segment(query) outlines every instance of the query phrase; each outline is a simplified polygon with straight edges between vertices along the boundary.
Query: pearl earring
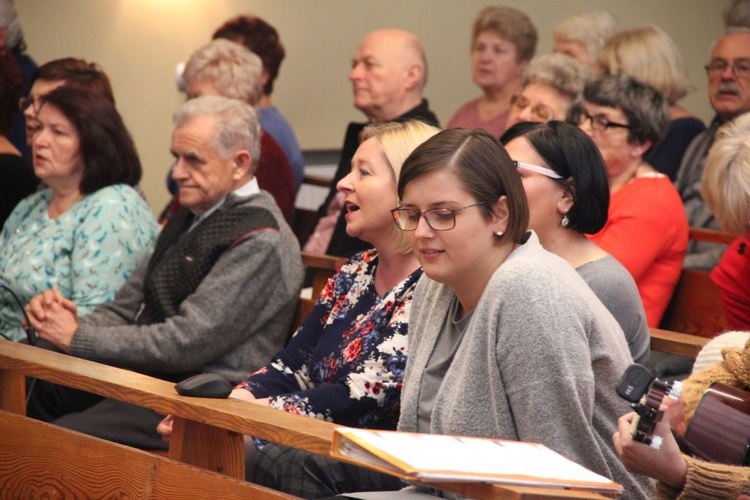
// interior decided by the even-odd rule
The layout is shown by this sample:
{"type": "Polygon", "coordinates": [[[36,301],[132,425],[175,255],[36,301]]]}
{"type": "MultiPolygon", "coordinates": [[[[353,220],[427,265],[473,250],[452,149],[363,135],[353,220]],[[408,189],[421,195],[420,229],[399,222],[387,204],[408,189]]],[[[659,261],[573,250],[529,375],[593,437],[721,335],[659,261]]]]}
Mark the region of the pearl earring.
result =
{"type": "Polygon", "coordinates": [[[561,222],[562,227],[566,228],[569,227],[570,223],[570,220],[567,214],[565,214],[562,219],[561,222]]]}
{"type": "Polygon", "coordinates": [[[497,230],[494,234],[498,236],[498,237],[502,237],[504,233],[502,230],[497,230]]]}

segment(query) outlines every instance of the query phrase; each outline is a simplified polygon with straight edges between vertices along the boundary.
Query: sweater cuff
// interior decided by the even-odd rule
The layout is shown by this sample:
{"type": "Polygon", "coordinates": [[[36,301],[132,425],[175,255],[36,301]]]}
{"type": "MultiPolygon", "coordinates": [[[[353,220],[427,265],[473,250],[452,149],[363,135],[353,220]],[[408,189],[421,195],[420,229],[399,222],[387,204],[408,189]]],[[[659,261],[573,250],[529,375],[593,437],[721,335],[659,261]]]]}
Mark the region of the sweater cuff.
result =
{"type": "Polygon", "coordinates": [[[741,494],[750,492],[750,469],[745,467],[706,462],[689,456],[683,455],[687,463],[687,475],[685,484],[681,492],[662,483],[658,485],[658,498],[677,498],[681,500],[713,498],[735,498],[741,494]]]}

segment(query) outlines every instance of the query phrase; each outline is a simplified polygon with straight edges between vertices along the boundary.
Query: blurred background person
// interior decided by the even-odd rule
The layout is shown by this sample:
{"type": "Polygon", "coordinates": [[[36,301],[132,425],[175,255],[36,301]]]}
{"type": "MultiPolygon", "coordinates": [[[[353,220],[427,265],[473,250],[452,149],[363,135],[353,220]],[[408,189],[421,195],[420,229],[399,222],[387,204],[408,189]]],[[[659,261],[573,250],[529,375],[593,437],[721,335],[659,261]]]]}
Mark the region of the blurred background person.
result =
{"type": "Polygon", "coordinates": [[[715,141],[708,154],[702,177],[701,190],[703,198],[723,230],[739,236],[727,249],[718,264],[711,272],[711,278],[718,286],[721,294],[723,309],[729,328],[750,330],[750,291],[747,286],[750,281],[750,114],[743,114],[720,128],[715,141]]]}
{"type": "Polygon", "coordinates": [[[750,28],[750,0],[732,0],[723,13],[723,19],[725,28],[736,27],[743,27],[750,28]]]}
{"type": "MultiPolygon", "coordinates": [[[[7,49],[16,61],[21,71],[23,86],[23,96],[27,95],[31,85],[33,74],[37,67],[36,63],[26,52],[26,46],[21,25],[12,0],[0,0],[0,51],[7,49]]],[[[19,114],[13,121],[7,136],[11,142],[30,164],[30,147],[25,140],[25,118],[24,114],[19,114]]]]}
{"type": "MultiPolygon", "coordinates": [[[[249,104],[257,109],[262,96],[262,61],[258,56],[242,45],[225,39],[216,39],[196,50],[190,57],[186,64],[183,76],[187,98],[190,99],[206,95],[221,96],[240,100],[249,104]]],[[[261,154],[254,174],[261,189],[270,193],[281,210],[288,224],[292,225],[294,214],[294,204],[296,193],[292,169],[286,156],[278,144],[270,134],[261,127],[261,154]]],[[[180,208],[176,182],[168,182],[173,198],[160,216],[160,223],[165,223],[168,218],[180,208]]]]}
{"type": "Polygon", "coordinates": [[[351,159],[359,145],[359,134],[368,123],[416,119],[435,126],[439,125],[437,117],[430,109],[428,100],[423,95],[427,80],[427,59],[423,45],[413,33],[399,29],[379,29],[369,33],[362,39],[353,56],[349,80],[352,86],[354,106],[365,115],[367,122],[350,122],[347,127],[338,165],[325,200],[318,209],[318,219],[311,234],[305,240],[303,250],[307,252],[349,257],[370,247],[369,243],[348,235],[346,231],[346,210],[343,204],[343,194],[337,191],[337,183],[351,171],[351,159]]]}
{"type": "Polygon", "coordinates": [[[115,99],[109,79],[105,72],[95,62],[88,62],[82,59],[69,57],[49,61],[38,68],[33,74],[31,86],[27,97],[20,102],[26,119],[26,140],[29,147],[31,147],[36,126],[35,117],[42,97],[58,87],[65,85],[98,93],[115,105],[115,99]]]}
{"type": "Polygon", "coordinates": [[[23,158],[20,150],[9,140],[8,133],[15,118],[19,113],[18,101],[25,95],[23,77],[21,71],[14,57],[7,51],[0,50],[0,184],[2,191],[0,198],[0,229],[12,211],[21,200],[34,192],[37,188],[39,181],[34,175],[33,169],[23,158]]]}
{"type": "Polygon", "coordinates": [[[659,324],[679,278],[688,241],[688,224],[679,195],[667,176],[658,172],[643,159],[643,155],[662,138],[668,126],[669,114],[667,102],[658,91],[634,78],[626,75],[603,76],[585,87],[581,127],[593,140],[601,152],[610,182],[610,205],[606,224],[598,233],[588,236],[591,240],[618,260],[632,275],[637,285],[650,327],[658,328],[659,324]]]}
{"type": "Polygon", "coordinates": [[[545,122],[556,120],[577,124],[583,99],[583,88],[593,75],[590,67],[578,60],[564,54],[557,53],[540,55],[531,60],[523,73],[522,90],[511,98],[512,107],[507,124],[509,128],[515,124],[526,121],[545,122]]]}
{"type": "Polygon", "coordinates": [[[240,15],[226,21],[213,34],[213,39],[227,39],[243,45],[258,56],[261,60],[263,65],[262,77],[263,89],[258,105],[259,109],[259,119],[261,127],[273,137],[284,152],[293,170],[295,182],[295,187],[298,191],[304,176],[304,159],[292,127],[283,115],[271,102],[271,97],[281,64],[285,56],[285,49],[275,28],[259,17],[251,15],[240,15]]]}
{"type": "MultiPolygon", "coordinates": [[[[80,315],[87,314],[99,305],[111,301],[137,264],[152,251],[158,229],[151,210],[133,188],[141,179],[141,166],[133,141],[120,116],[110,101],[98,93],[61,86],[38,100],[33,143],[34,174],[48,187],[24,199],[10,215],[0,236],[0,279],[13,289],[23,303],[51,287],[56,287],[65,297],[78,303],[80,315]]],[[[0,303],[0,330],[15,341],[26,336],[20,326],[21,314],[16,304],[5,298],[0,303]]]]}
{"type": "Polygon", "coordinates": [[[520,92],[523,71],[535,53],[537,42],[537,30],[526,13],[512,7],[502,5],[485,7],[475,19],[472,32],[471,58],[472,76],[474,82],[482,91],[482,96],[463,104],[455,113],[448,123],[446,128],[462,127],[467,128],[482,128],[498,138],[505,130],[507,121],[511,111],[511,98],[520,92]]]}
{"type": "Polygon", "coordinates": [[[597,73],[601,71],[598,61],[598,53],[607,41],[619,28],[619,24],[617,20],[611,13],[601,10],[581,12],[572,15],[564,20],[553,29],[554,52],[563,53],[580,60],[591,67],[593,71],[597,73]]]}
{"type": "Polygon", "coordinates": [[[601,155],[592,140],[576,126],[558,121],[551,121],[545,124],[526,122],[514,125],[501,137],[501,141],[514,161],[529,203],[529,228],[535,231],[543,247],[566,260],[583,278],[595,294],[620,324],[635,362],[648,365],[650,352],[650,336],[642,303],[632,276],[618,261],[585,236],[600,231],[606,223],[610,198],[608,177],[601,155]]]}
{"type": "Polygon", "coordinates": [[[674,182],[685,151],[694,138],[706,129],[704,123],[678,103],[688,94],[688,78],[681,54],[677,46],[670,36],[656,25],[646,25],[640,27],[623,30],[611,36],[599,54],[599,62],[605,74],[624,74],[632,76],[650,85],[662,94],[669,105],[670,117],[669,129],[663,139],[657,143],[644,155],[644,159],[658,171],[667,175],[674,182]]]}

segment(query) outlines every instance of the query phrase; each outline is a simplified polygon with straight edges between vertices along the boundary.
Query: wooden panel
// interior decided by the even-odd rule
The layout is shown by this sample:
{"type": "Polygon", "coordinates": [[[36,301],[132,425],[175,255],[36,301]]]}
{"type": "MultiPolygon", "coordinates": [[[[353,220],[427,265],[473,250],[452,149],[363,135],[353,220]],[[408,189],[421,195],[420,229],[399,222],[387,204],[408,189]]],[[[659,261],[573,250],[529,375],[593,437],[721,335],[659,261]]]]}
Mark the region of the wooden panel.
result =
{"type": "Polygon", "coordinates": [[[666,353],[695,358],[703,347],[710,339],[703,337],[676,332],[652,328],[650,329],[651,347],[652,351],[662,352],[666,353]]]}
{"type": "Polygon", "coordinates": [[[102,498],[161,499],[168,498],[202,498],[284,500],[294,497],[219,474],[213,473],[145,452],[84,435],[0,410],[0,427],[3,436],[0,448],[0,498],[45,498],[49,499],[102,498]]]}
{"type": "Polygon", "coordinates": [[[729,244],[737,238],[737,236],[727,232],[700,228],[690,228],[689,233],[689,240],[712,243],[729,244]]]}
{"type": "MultiPolygon", "coordinates": [[[[287,413],[257,405],[249,405],[243,401],[185,397],[177,394],[172,383],[129,371],[13,342],[0,342],[0,370],[17,370],[28,375],[152,409],[162,414],[170,414],[231,431],[254,436],[319,454],[328,454],[334,424],[287,413]],[[304,419],[304,425],[300,425],[300,419],[304,419]]],[[[210,441],[204,446],[212,446],[210,441]]]]}
{"type": "Polygon", "coordinates": [[[683,269],[672,298],[660,326],[663,329],[711,338],[727,329],[727,325],[724,314],[718,287],[711,280],[708,272],[689,269],[683,269]]]}

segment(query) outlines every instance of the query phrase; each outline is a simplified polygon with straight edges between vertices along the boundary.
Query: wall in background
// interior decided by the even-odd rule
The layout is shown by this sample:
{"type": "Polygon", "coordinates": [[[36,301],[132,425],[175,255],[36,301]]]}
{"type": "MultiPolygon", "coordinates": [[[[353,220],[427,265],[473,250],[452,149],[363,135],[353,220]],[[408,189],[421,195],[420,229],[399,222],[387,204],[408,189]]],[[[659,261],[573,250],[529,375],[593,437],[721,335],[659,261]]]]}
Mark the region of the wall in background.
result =
{"type": "MultiPolygon", "coordinates": [[[[143,186],[152,207],[157,213],[168,199],[164,179],[172,157],[168,154],[171,132],[171,113],[184,99],[175,86],[175,65],[186,60],[194,49],[209,41],[212,31],[228,18],[239,13],[254,13],[277,27],[287,52],[272,100],[295,126],[302,149],[339,148],[347,122],[363,118],[352,106],[348,73],[352,55],[360,39],[371,30],[384,27],[399,27],[415,32],[426,47],[429,66],[428,99],[443,124],[461,103],[479,94],[470,77],[469,54],[471,24],[476,13],[490,2],[475,0],[381,0],[377,2],[346,0],[15,0],[26,36],[29,54],[40,63],[68,55],[98,62],[111,78],[118,107],[136,141],[145,170],[143,186]]],[[[651,22],[660,26],[672,36],[682,50],[694,90],[683,103],[706,122],[712,115],[706,95],[705,65],[711,43],[723,33],[721,14],[728,0],[508,0],[503,3],[523,9],[531,17],[540,33],[538,54],[552,50],[551,29],[572,12],[602,8],[615,14],[625,27],[651,22]]]]}

